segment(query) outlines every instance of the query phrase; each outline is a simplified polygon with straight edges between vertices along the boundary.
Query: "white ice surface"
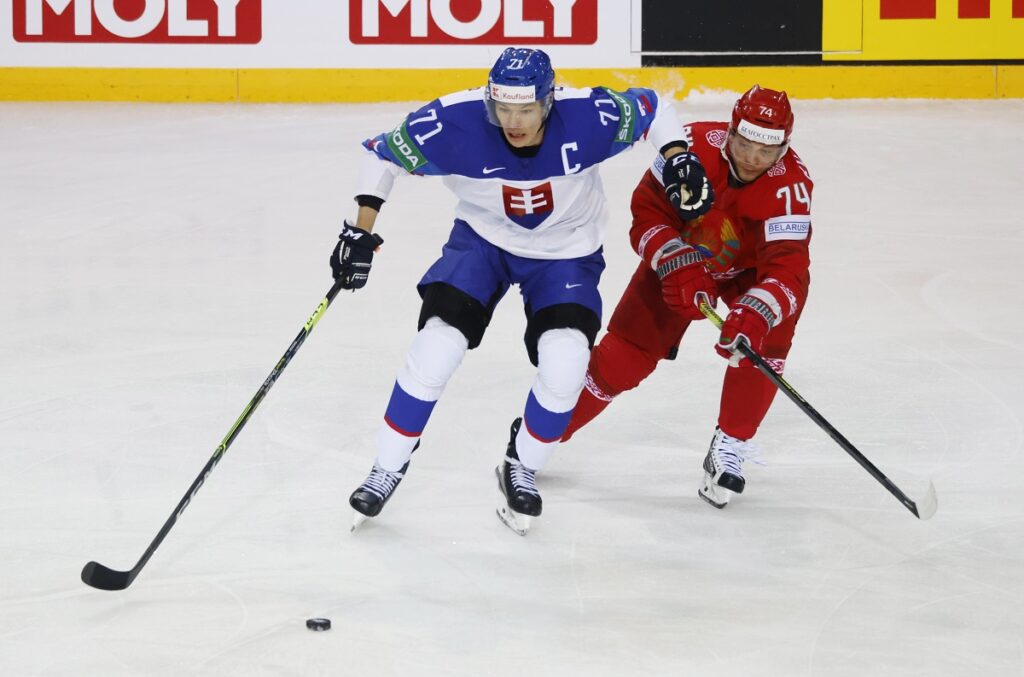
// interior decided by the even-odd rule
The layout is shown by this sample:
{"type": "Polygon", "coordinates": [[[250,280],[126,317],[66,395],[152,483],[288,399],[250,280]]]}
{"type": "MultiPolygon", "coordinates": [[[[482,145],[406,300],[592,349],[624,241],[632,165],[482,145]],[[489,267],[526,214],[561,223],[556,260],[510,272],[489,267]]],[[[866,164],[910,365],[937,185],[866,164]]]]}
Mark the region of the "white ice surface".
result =
{"type": "MultiPolygon", "coordinates": [[[[675,363],[669,363],[560,450],[540,480],[546,511],[524,539],[499,524],[494,469],[533,377],[521,340],[525,320],[515,290],[502,302],[481,348],[469,354],[437,408],[406,480],[382,516],[350,535],[347,496],[372,465],[371,443],[418,315],[415,282],[447,238],[453,201],[437,179],[404,179],[378,221],[385,242],[365,291],[340,295],[136,582],[119,594],[94,590],[79,582],[80,569],[91,558],[121,570],[132,566],[330,286],[327,259],[343,216],[350,214],[357,141],[397,122],[409,106],[0,104],[0,674],[17,676],[228,675],[684,675],[809,677],[1024,676],[1024,367],[1022,314],[1024,102],[822,102],[798,102],[795,144],[816,178],[812,292],[786,372],[790,382],[904,491],[918,497],[933,478],[939,494],[939,514],[919,522],[786,399],[779,396],[758,438],[770,465],[749,467],[747,492],[720,512],[696,498],[701,460],[714,426],[723,361],[713,354],[709,326],[693,331],[675,363]],[[311,615],[331,617],[334,629],[314,635],[302,623],[311,615]]],[[[608,162],[603,172],[613,217],[603,283],[608,315],[635,264],[626,239],[629,194],[652,156],[646,146],[608,162]]],[[[732,98],[706,95],[679,106],[686,119],[723,119],[732,98]]]]}

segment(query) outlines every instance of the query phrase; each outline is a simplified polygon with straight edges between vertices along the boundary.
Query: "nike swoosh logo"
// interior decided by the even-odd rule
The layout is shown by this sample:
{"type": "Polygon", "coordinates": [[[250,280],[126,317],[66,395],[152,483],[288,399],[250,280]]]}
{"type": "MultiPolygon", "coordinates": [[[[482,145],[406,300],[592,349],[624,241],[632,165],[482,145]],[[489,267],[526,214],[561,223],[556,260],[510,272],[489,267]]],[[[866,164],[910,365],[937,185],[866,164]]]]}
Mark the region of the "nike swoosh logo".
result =
{"type": "Polygon", "coordinates": [[[505,169],[505,167],[493,167],[495,168],[484,167],[482,170],[482,174],[486,175],[505,169]]]}
{"type": "Polygon", "coordinates": [[[571,289],[582,286],[582,283],[572,284],[566,283],[565,288],[567,289],[571,289]]]}

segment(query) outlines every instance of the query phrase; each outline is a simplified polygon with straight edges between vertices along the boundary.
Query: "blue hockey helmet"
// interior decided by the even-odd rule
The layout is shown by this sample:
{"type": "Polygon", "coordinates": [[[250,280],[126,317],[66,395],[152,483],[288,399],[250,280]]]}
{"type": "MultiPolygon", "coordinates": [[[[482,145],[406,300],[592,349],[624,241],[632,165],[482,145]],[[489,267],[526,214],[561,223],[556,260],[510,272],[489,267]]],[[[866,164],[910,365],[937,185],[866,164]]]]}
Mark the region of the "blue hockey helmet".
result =
{"type": "Polygon", "coordinates": [[[535,49],[509,47],[502,52],[489,73],[485,97],[490,121],[498,125],[494,110],[495,103],[525,104],[536,101],[541,102],[545,119],[549,112],[553,101],[554,83],[554,73],[549,56],[543,50],[535,49]]]}

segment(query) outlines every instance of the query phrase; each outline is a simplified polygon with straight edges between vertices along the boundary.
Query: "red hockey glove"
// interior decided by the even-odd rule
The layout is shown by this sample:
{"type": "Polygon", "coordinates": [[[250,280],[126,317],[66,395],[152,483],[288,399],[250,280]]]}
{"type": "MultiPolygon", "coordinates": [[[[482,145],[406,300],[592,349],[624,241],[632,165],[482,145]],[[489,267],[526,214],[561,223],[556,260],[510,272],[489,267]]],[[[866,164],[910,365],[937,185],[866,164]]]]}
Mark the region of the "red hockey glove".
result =
{"type": "Polygon", "coordinates": [[[662,247],[656,259],[655,269],[661,281],[663,298],[667,306],[678,315],[690,321],[703,319],[704,315],[699,308],[699,304],[702,299],[714,308],[716,301],[716,286],[704,262],[704,258],[699,251],[684,243],[681,239],[675,238],[662,247]]]}
{"type": "Polygon", "coordinates": [[[730,366],[749,366],[750,364],[737,349],[741,341],[760,354],[766,336],[771,328],[778,323],[778,317],[768,303],[748,292],[739,298],[723,323],[719,340],[715,347],[718,354],[730,360],[730,366]]]}

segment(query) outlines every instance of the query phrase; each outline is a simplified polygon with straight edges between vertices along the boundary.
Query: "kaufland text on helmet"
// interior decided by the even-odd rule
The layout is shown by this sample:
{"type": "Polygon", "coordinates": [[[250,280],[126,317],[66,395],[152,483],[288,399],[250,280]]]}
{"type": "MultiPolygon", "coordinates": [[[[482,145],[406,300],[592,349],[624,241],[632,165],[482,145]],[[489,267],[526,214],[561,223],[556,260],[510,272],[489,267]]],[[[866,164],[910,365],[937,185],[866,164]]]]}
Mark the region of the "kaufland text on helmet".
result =
{"type": "Polygon", "coordinates": [[[522,41],[534,43],[593,44],[597,37],[597,0],[475,0],[471,2],[424,0],[351,0],[349,4],[350,41],[357,44],[448,44],[467,43],[500,44],[522,41]]]}
{"type": "Polygon", "coordinates": [[[124,42],[257,43],[261,37],[261,0],[139,0],[127,6],[112,0],[14,0],[13,29],[15,40],[25,42],[124,42]]]}
{"type": "Polygon", "coordinates": [[[519,87],[495,84],[490,84],[490,95],[492,100],[505,103],[529,103],[536,100],[535,89],[533,86],[525,87],[519,87]]]}

